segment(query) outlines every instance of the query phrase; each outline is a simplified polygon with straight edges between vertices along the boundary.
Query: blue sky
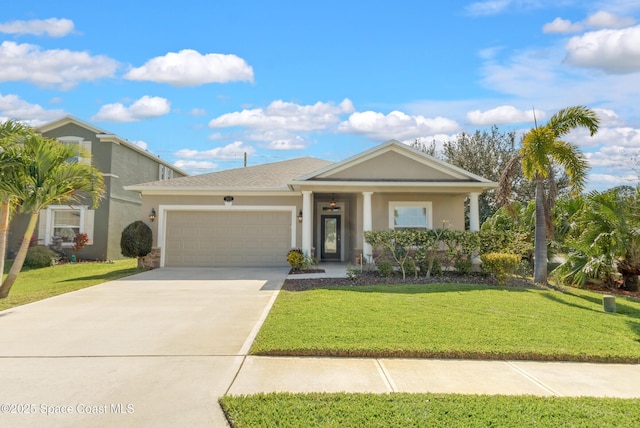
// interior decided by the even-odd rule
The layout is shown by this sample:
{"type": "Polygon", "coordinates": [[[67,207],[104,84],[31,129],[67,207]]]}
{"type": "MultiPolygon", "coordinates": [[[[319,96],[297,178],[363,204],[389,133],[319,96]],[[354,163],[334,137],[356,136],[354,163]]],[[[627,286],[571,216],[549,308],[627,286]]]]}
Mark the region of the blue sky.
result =
{"type": "Polygon", "coordinates": [[[249,165],[307,156],[338,161],[392,138],[404,141],[444,142],[458,134],[497,125],[501,131],[525,131],[533,126],[533,108],[540,123],[565,106],[582,104],[595,109],[602,118],[601,130],[593,139],[581,130],[567,137],[587,154],[592,168],[588,186],[596,190],[639,181],[632,158],[640,151],[640,5],[636,0],[581,1],[561,0],[499,0],[472,2],[378,1],[191,1],[173,2],[156,0],[93,2],[25,0],[4,5],[0,21],[0,119],[21,119],[35,126],[70,114],[135,143],[194,174],[242,166],[243,153],[247,152],[249,165]]]}

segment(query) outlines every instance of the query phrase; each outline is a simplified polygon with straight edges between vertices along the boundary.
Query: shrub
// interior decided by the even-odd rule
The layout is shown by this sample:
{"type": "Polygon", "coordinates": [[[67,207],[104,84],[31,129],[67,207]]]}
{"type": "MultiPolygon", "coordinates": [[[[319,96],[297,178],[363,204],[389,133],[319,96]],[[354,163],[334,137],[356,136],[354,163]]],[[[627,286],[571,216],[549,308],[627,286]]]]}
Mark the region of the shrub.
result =
{"type": "Polygon", "coordinates": [[[417,272],[416,267],[416,265],[413,259],[409,258],[404,260],[403,265],[404,271],[407,276],[409,275],[416,276],[417,272]]]}
{"type": "Polygon", "coordinates": [[[354,281],[358,279],[359,279],[362,274],[361,266],[348,263],[346,267],[346,274],[347,278],[354,281]]]}
{"type": "Polygon", "coordinates": [[[287,261],[293,270],[300,270],[304,268],[305,262],[305,257],[301,249],[294,248],[288,251],[287,257],[287,261]]]}
{"type": "Polygon", "coordinates": [[[508,278],[511,277],[518,267],[521,259],[519,255],[503,253],[489,253],[481,255],[482,269],[494,275],[499,285],[505,285],[508,278]]]}
{"type": "Polygon", "coordinates": [[[89,241],[88,236],[86,233],[77,233],[74,239],[74,244],[73,248],[74,252],[76,252],[86,247],[87,246],[89,241]]]}
{"type": "Polygon", "coordinates": [[[377,269],[380,276],[385,277],[389,277],[393,275],[394,270],[392,265],[390,261],[386,260],[382,260],[377,263],[377,269]]]}
{"type": "Polygon", "coordinates": [[[151,252],[153,239],[151,228],[142,221],[138,220],[128,225],[123,231],[121,237],[121,252],[124,257],[135,257],[140,258],[145,256],[151,252]]]}
{"type": "Polygon", "coordinates": [[[34,246],[29,248],[24,262],[24,266],[31,268],[39,268],[48,267],[54,264],[56,259],[56,253],[48,247],[42,246],[34,246]]]}
{"type": "Polygon", "coordinates": [[[457,258],[454,264],[454,267],[457,272],[458,273],[462,275],[467,275],[471,273],[472,269],[472,262],[471,258],[465,258],[457,258]]]}

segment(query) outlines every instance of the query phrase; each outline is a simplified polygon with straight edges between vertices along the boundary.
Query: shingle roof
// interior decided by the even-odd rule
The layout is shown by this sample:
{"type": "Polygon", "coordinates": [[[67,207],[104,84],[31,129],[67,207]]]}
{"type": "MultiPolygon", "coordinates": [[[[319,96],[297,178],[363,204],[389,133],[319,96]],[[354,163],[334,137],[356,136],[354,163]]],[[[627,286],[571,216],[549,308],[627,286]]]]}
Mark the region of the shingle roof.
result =
{"type": "Polygon", "coordinates": [[[327,167],[334,162],[311,157],[304,157],[289,160],[233,169],[198,175],[140,184],[132,187],[139,188],[199,188],[206,187],[212,189],[218,188],[223,189],[235,188],[240,189],[286,189],[289,182],[297,178],[327,167]]]}

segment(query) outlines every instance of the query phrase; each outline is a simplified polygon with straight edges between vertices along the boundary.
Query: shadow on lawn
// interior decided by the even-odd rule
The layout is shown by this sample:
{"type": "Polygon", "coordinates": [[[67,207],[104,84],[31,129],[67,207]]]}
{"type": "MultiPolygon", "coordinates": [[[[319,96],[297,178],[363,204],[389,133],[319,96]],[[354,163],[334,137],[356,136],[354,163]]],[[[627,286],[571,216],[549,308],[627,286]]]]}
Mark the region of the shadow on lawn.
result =
{"type": "MultiPolygon", "coordinates": [[[[559,303],[572,307],[599,313],[603,313],[604,311],[602,304],[602,297],[579,294],[575,294],[569,291],[566,291],[561,293],[543,293],[542,295],[546,298],[559,303]],[[586,306],[571,302],[561,298],[563,296],[569,296],[583,300],[591,304],[596,305],[597,308],[586,306]]],[[[640,308],[635,307],[619,302],[623,299],[616,299],[616,314],[629,316],[640,319],[640,308]]]]}

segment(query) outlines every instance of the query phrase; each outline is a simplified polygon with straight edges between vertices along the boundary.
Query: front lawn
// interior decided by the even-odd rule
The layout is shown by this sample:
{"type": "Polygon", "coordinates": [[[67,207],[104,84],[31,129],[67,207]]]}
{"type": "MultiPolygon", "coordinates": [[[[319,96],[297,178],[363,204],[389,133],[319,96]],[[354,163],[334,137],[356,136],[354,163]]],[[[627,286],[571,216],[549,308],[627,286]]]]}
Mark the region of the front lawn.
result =
{"type": "Polygon", "coordinates": [[[616,362],[640,362],[640,302],[618,296],[616,300],[618,313],[603,313],[600,294],[584,290],[570,289],[565,292],[528,288],[501,288],[482,285],[426,284],[422,285],[386,285],[347,287],[323,287],[300,292],[282,291],[251,348],[251,354],[262,355],[381,357],[418,357],[553,360],[616,362]]]}
{"type": "Polygon", "coordinates": [[[273,426],[288,427],[463,427],[640,427],[640,399],[544,397],[524,396],[502,396],[443,394],[407,394],[403,393],[385,394],[326,394],[320,393],[304,394],[273,393],[247,396],[226,396],[219,400],[233,428],[273,426]]]}
{"type": "MultiPolygon", "coordinates": [[[[0,300],[0,310],[6,309],[65,293],[134,274],[143,271],[137,268],[137,259],[127,259],[108,263],[71,263],[38,269],[23,270],[19,275],[7,298],[0,300]]],[[[9,266],[5,266],[7,271],[9,266]]]]}

